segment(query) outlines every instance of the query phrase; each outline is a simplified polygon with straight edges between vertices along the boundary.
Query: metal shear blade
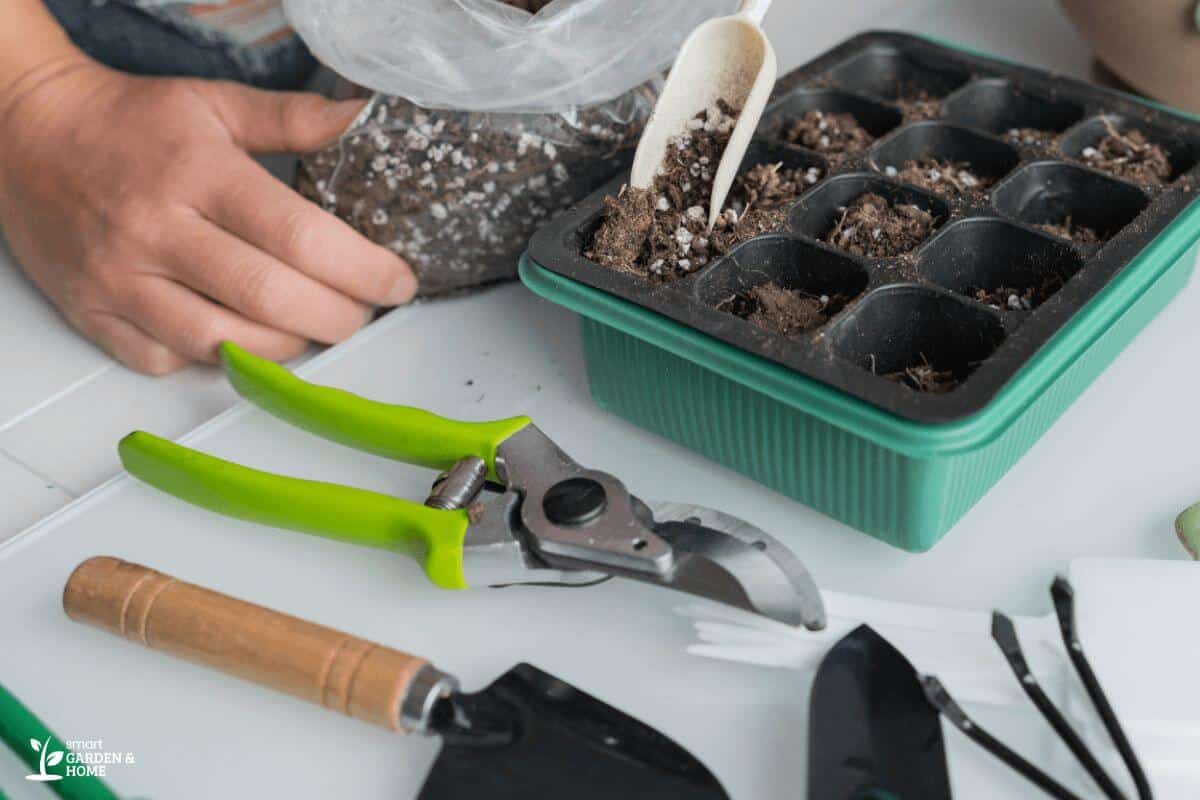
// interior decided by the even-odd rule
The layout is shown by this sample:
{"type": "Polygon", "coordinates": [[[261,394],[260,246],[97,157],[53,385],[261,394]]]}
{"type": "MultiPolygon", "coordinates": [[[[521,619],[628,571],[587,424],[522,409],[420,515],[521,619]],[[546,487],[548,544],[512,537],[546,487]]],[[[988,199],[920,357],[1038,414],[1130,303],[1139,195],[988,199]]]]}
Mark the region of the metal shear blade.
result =
{"type": "Polygon", "coordinates": [[[724,602],[794,625],[802,625],[811,630],[823,629],[827,621],[819,590],[807,569],[789,548],[754,525],[726,513],[695,505],[675,503],[653,503],[653,510],[658,532],[687,554],[670,585],[674,588],[724,602]]]}
{"type": "Polygon", "coordinates": [[[653,530],[672,546],[675,568],[662,574],[610,566],[598,570],[593,562],[563,557],[540,557],[507,533],[489,543],[482,541],[482,529],[476,529],[465,546],[464,567],[472,584],[496,587],[531,586],[587,587],[616,576],[658,585],[732,605],[789,624],[816,630],[825,628],[826,618],[819,590],[804,565],[787,547],[744,520],[706,507],[680,503],[652,502],[647,507],[654,517],[653,530]]]}
{"type": "Polygon", "coordinates": [[[594,570],[662,586],[720,601],[790,624],[819,629],[826,624],[818,590],[806,570],[787,548],[750,524],[716,511],[693,506],[663,506],[658,514],[628,491],[622,482],[610,473],[582,468],[532,423],[503,442],[497,452],[497,472],[522,499],[509,520],[515,535],[548,567],[594,570]]]}

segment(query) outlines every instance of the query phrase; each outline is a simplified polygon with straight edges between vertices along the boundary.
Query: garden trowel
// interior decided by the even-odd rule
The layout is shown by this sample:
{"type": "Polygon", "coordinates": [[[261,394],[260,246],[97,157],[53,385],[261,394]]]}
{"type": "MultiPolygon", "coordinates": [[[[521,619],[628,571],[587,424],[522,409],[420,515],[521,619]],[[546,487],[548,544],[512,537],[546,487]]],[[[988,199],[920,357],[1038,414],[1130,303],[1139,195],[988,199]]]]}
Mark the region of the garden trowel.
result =
{"type": "Polygon", "coordinates": [[[869,626],[861,625],[838,642],[824,657],[812,686],[809,728],[808,800],[948,800],[951,796],[942,732],[937,711],[927,700],[917,674],[910,662],[894,647],[869,626]]]}
{"type": "Polygon", "coordinates": [[[65,586],[63,604],[69,617],[144,645],[296,696],[393,731],[441,736],[443,745],[419,793],[420,800],[564,797],[576,799],[667,797],[724,800],[728,797],[715,777],[692,755],[664,735],[599,700],[528,664],[518,664],[480,692],[460,692],[456,679],[424,659],[178,580],[149,568],[110,557],[94,557],[78,566],[65,586]]]}
{"type": "Polygon", "coordinates": [[[777,70],[776,56],[760,25],[770,5],[770,0],[743,0],[736,14],[712,19],[697,27],[683,44],[639,142],[632,168],[630,184],[636,188],[649,188],[664,157],[671,139],[687,130],[688,123],[698,114],[722,101],[740,112],[713,179],[707,227],[713,229],[776,80],[777,70]]]}

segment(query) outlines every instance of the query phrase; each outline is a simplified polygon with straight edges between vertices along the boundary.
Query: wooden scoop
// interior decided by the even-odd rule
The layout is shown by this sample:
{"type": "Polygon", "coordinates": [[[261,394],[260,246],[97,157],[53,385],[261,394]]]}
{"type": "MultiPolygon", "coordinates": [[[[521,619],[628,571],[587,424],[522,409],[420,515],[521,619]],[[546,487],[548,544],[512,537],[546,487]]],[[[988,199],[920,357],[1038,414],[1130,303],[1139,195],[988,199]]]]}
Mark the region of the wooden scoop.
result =
{"type": "Polygon", "coordinates": [[[744,0],[737,14],[710,20],[696,28],[682,46],[651,117],[639,142],[632,170],[631,185],[636,188],[649,189],[672,138],[686,131],[689,121],[722,99],[741,112],[715,173],[709,205],[708,230],[714,226],[760,118],[777,76],[776,56],[760,25],[771,0],[744,0]]]}

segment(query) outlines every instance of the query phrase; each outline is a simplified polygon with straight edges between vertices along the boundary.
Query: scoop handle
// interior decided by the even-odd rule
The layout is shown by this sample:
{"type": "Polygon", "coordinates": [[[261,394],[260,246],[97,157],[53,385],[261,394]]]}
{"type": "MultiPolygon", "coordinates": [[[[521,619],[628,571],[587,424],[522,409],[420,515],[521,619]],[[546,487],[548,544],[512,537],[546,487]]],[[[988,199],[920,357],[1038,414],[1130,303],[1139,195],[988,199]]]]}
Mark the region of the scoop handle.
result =
{"type": "Polygon", "coordinates": [[[743,1],[737,13],[749,17],[755,24],[760,26],[771,4],[771,0],[743,0],[743,1]]]}
{"type": "Polygon", "coordinates": [[[447,684],[429,678],[440,676],[427,661],[326,627],[178,580],[148,567],[100,555],[80,563],[68,580],[63,594],[64,609],[69,617],[151,648],[285,693],[393,731],[420,730],[420,719],[407,714],[409,708],[425,709],[433,698],[431,685],[444,692],[447,684]],[[411,696],[414,692],[431,691],[428,697],[411,696]]]}

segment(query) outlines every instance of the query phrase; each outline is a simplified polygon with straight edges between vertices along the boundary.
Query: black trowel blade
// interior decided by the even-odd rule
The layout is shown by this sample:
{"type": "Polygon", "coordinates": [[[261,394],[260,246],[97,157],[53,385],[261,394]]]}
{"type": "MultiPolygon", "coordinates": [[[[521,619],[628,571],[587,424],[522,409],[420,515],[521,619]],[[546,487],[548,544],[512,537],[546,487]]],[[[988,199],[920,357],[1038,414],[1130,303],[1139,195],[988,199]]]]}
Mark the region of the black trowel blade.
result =
{"type": "Polygon", "coordinates": [[[808,800],[843,800],[875,798],[894,800],[947,800],[951,797],[942,732],[937,711],[928,703],[914,667],[897,649],[865,624],[846,636],[826,654],[817,672],[810,699],[808,800]]]}
{"type": "Polygon", "coordinates": [[[480,693],[455,695],[437,708],[434,725],[444,743],[419,796],[420,800],[531,800],[535,798],[570,798],[574,800],[665,798],[728,800],[717,779],[691,754],[662,734],[622,712],[528,664],[515,666],[480,693]]]}

